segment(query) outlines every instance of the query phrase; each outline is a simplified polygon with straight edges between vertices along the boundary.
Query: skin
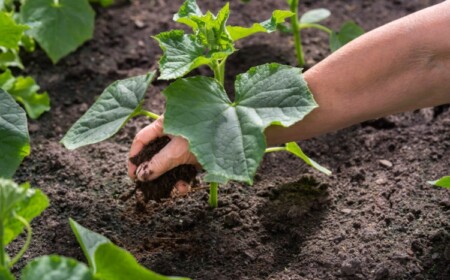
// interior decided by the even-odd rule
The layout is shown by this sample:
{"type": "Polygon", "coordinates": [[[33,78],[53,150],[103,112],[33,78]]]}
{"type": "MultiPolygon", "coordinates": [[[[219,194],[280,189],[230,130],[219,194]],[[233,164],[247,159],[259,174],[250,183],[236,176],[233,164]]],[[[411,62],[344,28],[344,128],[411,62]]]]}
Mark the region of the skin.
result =
{"type": "MultiPolygon", "coordinates": [[[[364,35],[348,44],[306,72],[304,76],[319,106],[303,120],[290,127],[272,126],[266,129],[267,146],[273,146],[293,141],[299,141],[347,127],[361,122],[401,112],[450,103],[450,1],[446,1],[382,26],[364,35]]],[[[128,161],[128,174],[132,179],[145,180],[153,180],[172,168],[182,164],[198,164],[194,155],[190,153],[187,141],[181,137],[172,137],[171,142],[164,148],[143,169],[144,163],[138,168],[128,161]]],[[[163,117],[138,132],[131,147],[129,157],[135,156],[147,143],[163,135],[163,117]]],[[[179,183],[177,187],[180,192],[188,191],[186,184],[179,183]]]]}

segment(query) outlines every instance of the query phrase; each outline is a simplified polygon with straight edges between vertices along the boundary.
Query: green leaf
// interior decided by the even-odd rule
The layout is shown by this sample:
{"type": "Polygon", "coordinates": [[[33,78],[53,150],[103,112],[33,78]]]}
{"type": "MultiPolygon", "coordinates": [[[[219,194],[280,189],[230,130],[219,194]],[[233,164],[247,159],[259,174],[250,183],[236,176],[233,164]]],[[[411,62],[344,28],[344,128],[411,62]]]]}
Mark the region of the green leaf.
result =
{"type": "Polygon", "coordinates": [[[429,181],[428,183],[432,185],[434,185],[440,187],[446,188],[450,188],[450,176],[445,176],[440,179],[435,181],[429,181]]]}
{"type": "Polygon", "coordinates": [[[18,53],[19,52],[14,49],[8,49],[1,47],[0,48],[0,69],[4,70],[9,67],[16,67],[22,69],[24,68],[18,53]]]}
{"type": "Polygon", "coordinates": [[[331,13],[328,9],[320,8],[318,9],[314,9],[304,13],[300,19],[300,23],[317,23],[327,18],[331,15],[331,13]]]}
{"type": "Polygon", "coordinates": [[[202,14],[195,1],[186,1],[174,17],[176,21],[184,23],[192,27],[195,34],[186,34],[181,30],[173,30],[168,32],[164,32],[154,37],[159,43],[164,53],[159,63],[160,67],[161,75],[159,79],[164,80],[175,79],[183,76],[199,66],[207,64],[211,65],[227,57],[235,51],[232,39],[228,33],[226,27],[226,23],[230,12],[228,3],[223,7],[216,16],[209,12],[204,15],[202,14]]]}
{"type": "Polygon", "coordinates": [[[70,225],[83,251],[85,256],[88,261],[89,265],[93,269],[94,273],[97,271],[95,260],[95,253],[98,247],[102,244],[106,243],[110,243],[110,240],[103,236],[88,229],[83,227],[74,220],[70,219],[70,225]]]}
{"type": "Polygon", "coordinates": [[[197,24],[190,18],[192,15],[200,16],[204,15],[203,14],[196,2],[196,0],[186,0],[182,5],[177,13],[177,14],[174,15],[173,20],[177,22],[185,24],[191,27],[192,28],[196,28],[197,24]]]}
{"type": "Polygon", "coordinates": [[[253,177],[265,151],[266,145],[263,132],[266,127],[273,124],[285,126],[289,126],[299,121],[317,106],[301,74],[301,69],[275,64],[265,64],[251,69],[246,73],[238,76],[235,84],[236,92],[236,101],[230,102],[224,89],[215,79],[204,77],[196,77],[178,80],[171,84],[164,92],[167,98],[167,106],[165,115],[164,128],[167,134],[180,135],[188,139],[191,150],[208,173],[204,180],[224,183],[230,179],[252,183],[253,177]]]}
{"type": "Polygon", "coordinates": [[[20,47],[21,46],[28,52],[34,52],[35,50],[35,42],[33,38],[32,37],[25,34],[26,35],[22,36],[20,43],[20,47]]]}
{"type": "Polygon", "coordinates": [[[364,30],[358,25],[351,21],[349,21],[343,24],[338,32],[333,32],[330,36],[330,48],[332,52],[333,52],[337,50],[354,39],[364,34],[364,30]]]}
{"type": "Polygon", "coordinates": [[[20,216],[28,222],[38,216],[48,207],[49,203],[48,199],[39,189],[30,189],[28,182],[19,186],[11,180],[0,179],[0,221],[2,221],[4,228],[4,244],[8,244],[18,236],[22,232],[24,227],[23,224],[13,217],[16,215],[20,216]]]}
{"type": "Polygon", "coordinates": [[[95,276],[100,279],[117,280],[129,279],[150,280],[166,280],[170,279],[175,280],[182,280],[188,278],[172,277],[166,277],[153,272],[140,265],[130,253],[118,247],[111,243],[104,243],[98,247],[95,253],[95,258],[97,270],[95,276]]]}
{"type": "Polygon", "coordinates": [[[95,14],[87,0],[59,0],[59,4],[55,4],[55,0],[34,0],[27,1],[22,5],[20,13],[21,21],[32,26],[30,33],[44,50],[51,59],[53,63],[56,63],[63,57],[74,51],[86,41],[92,38],[94,27],[94,20],[95,14]]]}
{"type": "Polygon", "coordinates": [[[36,83],[33,78],[29,77],[18,76],[17,78],[13,76],[10,70],[8,70],[0,75],[0,88],[5,90],[12,95],[15,100],[23,105],[27,113],[30,118],[35,119],[39,118],[43,113],[50,110],[50,100],[47,92],[42,93],[38,93],[40,87],[36,83]]]}
{"type": "Polygon", "coordinates": [[[249,28],[237,26],[227,26],[227,29],[231,37],[234,41],[247,37],[256,33],[261,32],[270,33],[276,31],[278,24],[284,23],[285,19],[290,17],[295,14],[290,11],[284,10],[275,10],[273,13],[271,18],[263,22],[259,23],[255,23],[249,28]]]}
{"type": "Polygon", "coordinates": [[[75,260],[70,258],[54,255],[46,256],[40,257],[34,260],[27,265],[22,272],[21,280],[89,280],[94,279],[92,273],[86,265],[75,260]]]}
{"type": "MultiPolygon", "coordinates": [[[[29,223],[38,216],[48,207],[49,203],[47,196],[38,189],[30,189],[28,183],[19,186],[19,189],[25,189],[25,196],[19,200],[15,201],[12,209],[16,215],[20,216],[26,220],[29,223]]],[[[5,231],[4,240],[6,245],[12,241],[23,231],[24,225],[19,221],[12,216],[12,217],[4,219],[5,231]]]]}
{"type": "Polygon", "coordinates": [[[15,280],[14,276],[4,267],[0,266],[0,279],[3,280],[15,280]]]}
{"type": "Polygon", "coordinates": [[[70,129],[61,141],[67,149],[74,149],[91,144],[97,143],[113,136],[133,115],[136,111],[140,109],[140,105],[144,98],[148,88],[155,75],[155,71],[148,74],[117,81],[107,87],[104,91],[92,106],[70,129]]]}
{"type": "Polygon", "coordinates": [[[24,25],[20,25],[15,22],[11,15],[0,11],[0,46],[11,49],[17,49],[22,36],[24,31],[28,29],[28,27],[24,25]]]}
{"type": "Polygon", "coordinates": [[[323,173],[327,175],[331,175],[332,173],[331,171],[324,167],[308,157],[302,150],[299,145],[295,142],[290,142],[285,145],[286,147],[286,151],[287,151],[295,155],[300,158],[306,163],[312,167],[323,173]]]}
{"type": "Polygon", "coordinates": [[[115,0],[90,0],[91,3],[98,3],[103,7],[108,7],[114,4],[115,0]]]}
{"type": "Polygon", "coordinates": [[[173,30],[168,32],[164,32],[154,37],[159,43],[164,53],[159,63],[161,73],[158,79],[165,80],[175,79],[183,76],[199,66],[210,63],[211,59],[204,56],[206,50],[202,44],[196,42],[194,35],[184,34],[184,31],[180,30],[173,30]]]}
{"type": "Polygon", "coordinates": [[[82,248],[85,255],[92,269],[96,279],[114,280],[131,279],[150,279],[154,280],[177,279],[183,279],[181,278],[170,278],[160,275],[148,270],[137,263],[137,262],[131,254],[115,245],[105,237],[88,229],[85,228],[70,218],[70,224],[75,235],[82,248]]]}
{"type": "Polygon", "coordinates": [[[30,152],[30,144],[26,115],[22,108],[17,104],[9,94],[0,88],[0,177],[11,178],[22,161],[30,152]]]}
{"type": "MultiPolygon", "coordinates": [[[[47,196],[38,189],[28,189],[26,199],[21,202],[18,207],[15,211],[17,215],[22,217],[30,223],[34,218],[38,216],[48,207],[49,203],[47,196]]],[[[6,225],[5,235],[5,239],[6,243],[8,243],[16,238],[23,230],[24,225],[16,219],[12,219],[6,225]]]]}
{"type": "Polygon", "coordinates": [[[190,18],[198,25],[194,30],[196,34],[196,39],[199,40],[208,51],[208,53],[221,52],[228,52],[230,55],[234,50],[233,41],[228,32],[226,27],[226,23],[229,17],[230,12],[229,7],[229,3],[227,3],[219,12],[215,17],[209,10],[206,15],[199,16],[193,15],[190,18]]]}

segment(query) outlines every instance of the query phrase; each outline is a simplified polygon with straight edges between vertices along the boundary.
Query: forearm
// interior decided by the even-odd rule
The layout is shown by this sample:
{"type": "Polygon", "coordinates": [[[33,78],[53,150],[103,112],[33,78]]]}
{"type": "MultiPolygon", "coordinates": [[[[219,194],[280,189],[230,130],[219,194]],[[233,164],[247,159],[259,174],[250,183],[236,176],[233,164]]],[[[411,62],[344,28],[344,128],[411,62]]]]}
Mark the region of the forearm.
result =
{"type": "Polygon", "coordinates": [[[434,106],[450,102],[450,0],[388,24],[370,32],[352,42],[306,72],[304,76],[319,106],[302,121],[288,128],[274,126],[267,129],[266,133],[268,145],[274,145],[292,141],[305,139],[346,127],[367,120],[424,107],[434,106]]]}

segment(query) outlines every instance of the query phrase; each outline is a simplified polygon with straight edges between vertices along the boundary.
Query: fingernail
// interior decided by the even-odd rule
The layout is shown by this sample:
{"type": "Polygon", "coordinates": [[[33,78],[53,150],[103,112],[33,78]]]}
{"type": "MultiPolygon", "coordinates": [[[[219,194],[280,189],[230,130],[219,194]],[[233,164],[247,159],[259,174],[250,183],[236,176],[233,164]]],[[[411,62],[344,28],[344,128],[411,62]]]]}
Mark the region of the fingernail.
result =
{"type": "Polygon", "coordinates": [[[146,162],[140,165],[139,166],[136,171],[136,176],[139,181],[144,181],[146,176],[146,170],[148,166],[148,162],[146,162]]]}

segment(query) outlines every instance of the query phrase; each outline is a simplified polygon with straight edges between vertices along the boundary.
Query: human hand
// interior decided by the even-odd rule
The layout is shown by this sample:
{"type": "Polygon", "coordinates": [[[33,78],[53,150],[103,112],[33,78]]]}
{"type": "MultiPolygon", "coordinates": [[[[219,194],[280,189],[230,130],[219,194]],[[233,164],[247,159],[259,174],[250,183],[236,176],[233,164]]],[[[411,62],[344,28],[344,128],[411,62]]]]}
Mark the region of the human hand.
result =
{"type": "MultiPolygon", "coordinates": [[[[145,181],[154,180],[166,172],[180,165],[186,164],[199,165],[194,155],[189,150],[189,145],[187,140],[181,137],[168,135],[171,140],[168,144],[149,161],[143,163],[138,166],[136,166],[128,159],[128,176],[134,180],[145,181]]],[[[158,138],[164,136],[163,127],[164,118],[162,116],[155,121],[138,132],[135,137],[131,146],[128,158],[134,157],[136,155],[149,143],[158,138]]],[[[186,192],[188,188],[187,183],[183,182],[178,182],[176,186],[179,192],[182,193],[186,192]]]]}

